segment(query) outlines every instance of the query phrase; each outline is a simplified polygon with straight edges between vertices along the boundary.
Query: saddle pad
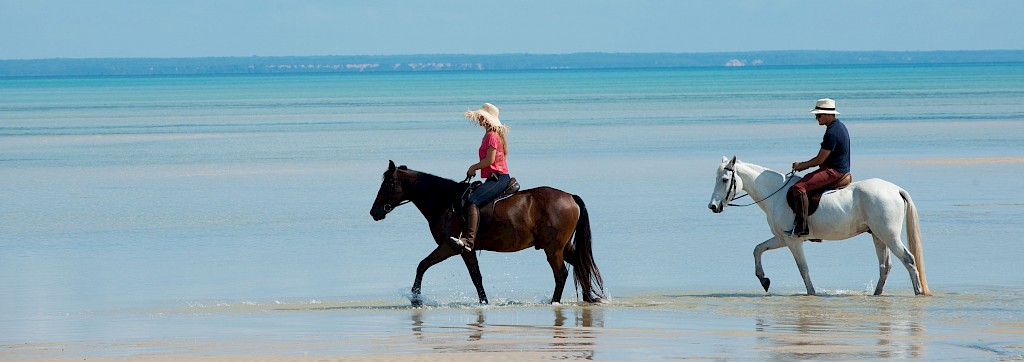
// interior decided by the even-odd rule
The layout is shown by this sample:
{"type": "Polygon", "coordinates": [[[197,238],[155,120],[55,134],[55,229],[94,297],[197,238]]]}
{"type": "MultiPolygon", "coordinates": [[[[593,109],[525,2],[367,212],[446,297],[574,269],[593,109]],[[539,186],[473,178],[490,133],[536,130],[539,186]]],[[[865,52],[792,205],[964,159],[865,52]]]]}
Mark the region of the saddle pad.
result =
{"type": "MultiPolygon", "coordinates": [[[[835,182],[822,189],[813,191],[807,193],[808,201],[808,216],[813,215],[817,208],[823,195],[845,188],[852,182],[852,174],[846,174],[835,182]]],[[[795,211],[795,201],[790,193],[787,191],[787,202],[791,209],[795,211]]]]}
{"type": "MultiPolygon", "coordinates": [[[[479,208],[479,229],[482,230],[487,228],[492,218],[496,204],[500,201],[507,199],[515,195],[519,191],[520,186],[515,178],[511,178],[508,186],[493,200],[479,208]]],[[[464,198],[463,203],[468,202],[464,198]]]]}

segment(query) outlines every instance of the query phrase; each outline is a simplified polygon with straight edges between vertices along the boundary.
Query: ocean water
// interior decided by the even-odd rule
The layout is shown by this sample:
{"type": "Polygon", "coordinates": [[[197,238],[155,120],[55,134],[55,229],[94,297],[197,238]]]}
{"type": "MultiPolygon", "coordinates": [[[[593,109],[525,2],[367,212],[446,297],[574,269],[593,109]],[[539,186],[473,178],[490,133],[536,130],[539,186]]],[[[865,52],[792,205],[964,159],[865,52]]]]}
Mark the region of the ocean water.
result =
{"type": "MultiPolygon", "coordinates": [[[[1024,329],[1024,281],[1021,277],[1024,170],[1024,63],[900,66],[747,68],[312,75],[55,78],[0,78],[0,341],[1,346],[54,343],[79,346],[79,355],[112,356],[175,350],[175,344],[135,350],[117,342],[265,335],[268,330],[280,332],[283,342],[309,334],[358,341],[425,326],[475,325],[477,331],[500,325],[562,326],[567,312],[576,326],[676,330],[671,320],[686,320],[694,330],[773,330],[783,336],[806,327],[805,313],[827,332],[876,333],[880,325],[913,333],[983,333],[982,342],[956,337],[921,341],[913,358],[953,350],[969,358],[1020,355],[1019,337],[1024,329]],[[475,159],[481,130],[460,115],[484,102],[495,103],[511,129],[508,165],[523,187],[552,186],[583,197],[591,214],[595,257],[611,298],[607,306],[581,306],[570,282],[564,294],[565,309],[547,307],[554,283],[542,251],[478,254],[491,306],[481,310],[461,258],[450,259],[428,270],[423,284],[426,311],[408,309],[408,296],[417,263],[434,248],[422,217],[413,206],[402,207],[375,223],[368,213],[389,160],[417,170],[457,180],[475,159]],[[931,298],[914,298],[905,269],[894,264],[882,298],[869,297],[877,278],[877,262],[869,235],[805,246],[811,277],[823,298],[808,300],[791,254],[784,248],[764,254],[764,267],[774,286],[766,295],[753,274],[753,247],[770,236],[763,213],[757,208],[731,208],[717,215],[707,209],[717,166],[724,155],[779,170],[815,155],[823,130],[807,112],[816,98],[834,97],[852,138],[854,179],[885,178],[910,191],[919,209],[931,298]]],[[[597,349],[597,359],[628,359],[645,350],[655,358],[687,355],[675,343],[597,349]]],[[[733,357],[780,358],[747,349],[733,357]]],[[[20,348],[7,356],[35,356],[20,348]]]]}

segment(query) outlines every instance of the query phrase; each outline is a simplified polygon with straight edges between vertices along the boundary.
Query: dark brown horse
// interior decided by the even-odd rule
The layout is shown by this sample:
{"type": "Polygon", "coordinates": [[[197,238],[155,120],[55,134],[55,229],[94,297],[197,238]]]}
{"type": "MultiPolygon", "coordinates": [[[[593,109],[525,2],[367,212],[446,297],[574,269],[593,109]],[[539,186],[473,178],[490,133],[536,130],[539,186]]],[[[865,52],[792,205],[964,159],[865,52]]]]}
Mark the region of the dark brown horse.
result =
{"type": "MultiPolygon", "coordinates": [[[[544,250],[554,274],[555,289],[550,303],[559,303],[568,275],[567,263],[573,266],[575,282],[582,288],[584,302],[599,302],[604,296],[603,281],[592,256],[589,217],[583,201],[578,197],[550,187],[540,187],[522,191],[496,204],[490,222],[482,223],[476,239],[475,249],[502,252],[514,252],[533,247],[544,250]]],[[[468,269],[482,305],[488,303],[484,288],[476,254],[472,252],[463,253],[449,241],[449,237],[459,235],[463,226],[457,204],[468,185],[428,174],[397,166],[391,161],[383,177],[382,183],[370,212],[375,221],[381,220],[396,207],[407,202],[412,202],[428,221],[431,234],[437,247],[419,263],[412,289],[414,307],[422,304],[420,297],[422,277],[428,268],[455,255],[461,255],[468,269]]]]}

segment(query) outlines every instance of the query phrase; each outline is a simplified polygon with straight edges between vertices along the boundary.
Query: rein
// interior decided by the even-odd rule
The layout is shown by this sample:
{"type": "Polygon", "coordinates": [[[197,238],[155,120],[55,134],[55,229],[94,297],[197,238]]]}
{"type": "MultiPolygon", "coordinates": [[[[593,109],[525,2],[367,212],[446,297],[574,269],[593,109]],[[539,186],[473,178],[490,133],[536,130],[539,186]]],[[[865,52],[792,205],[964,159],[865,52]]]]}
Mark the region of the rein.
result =
{"type": "MultiPolygon", "coordinates": [[[[390,204],[383,204],[384,211],[389,213],[398,207],[411,202],[411,200],[405,200],[393,206],[390,204]]],[[[468,184],[473,177],[471,174],[459,183],[468,184]]],[[[398,190],[398,183],[394,182],[390,187],[394,190],[398,190]]],[[[450,208],[453,213],[455,208],[455,207],[454,201],[450,208]]]]}
{"type": "Polygon", "coordinates": [[[384,207],[385,212],[390,212],[396,208],[405,204],[411,202],[411,200],[407,200],[401,202],[394,206],[393,206],[389,204],[384,204],[383,209],[384,207]]]}
{"type": "MultiPolygon", "coordinates": [[[[753,205],[764,201],[773,196],[780,191],[786,188],[796,171],[794,170],[785,175],[786,179],[782,186],[778,189],[766,197],[748,204],[742,204],[744,205],[730,203],[738,199],[749,196],[749,193],[739,196],[732,198],[727,206],[731,206],[744,207],[753,205]]],[[[730,190],[734,189],[736,184],[735,181],[736,174],[735,170],[727,167],[724,169],[732,172],[730,180],[730,190]]]]}

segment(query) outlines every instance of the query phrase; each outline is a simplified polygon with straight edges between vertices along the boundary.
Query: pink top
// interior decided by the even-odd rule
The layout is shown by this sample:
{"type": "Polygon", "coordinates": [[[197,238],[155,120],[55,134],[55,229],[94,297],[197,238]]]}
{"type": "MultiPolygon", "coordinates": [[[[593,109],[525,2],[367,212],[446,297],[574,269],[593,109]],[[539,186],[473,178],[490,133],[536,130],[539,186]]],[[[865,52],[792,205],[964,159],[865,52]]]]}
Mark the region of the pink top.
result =
{"type": "Polygon", "coordinates": [[[488,131],[484,136],[480,147],[478,151],[480,160],[483,160],[487,155],[488,149],[493,147],[496,151],[495,160],[491,165],[480,170],[482,178],[488,178],[493,172],[497,171],[508,175],[508,168],[506,162],[506,157],[502,147],[500,136],[496,132],[488,131]]]}

